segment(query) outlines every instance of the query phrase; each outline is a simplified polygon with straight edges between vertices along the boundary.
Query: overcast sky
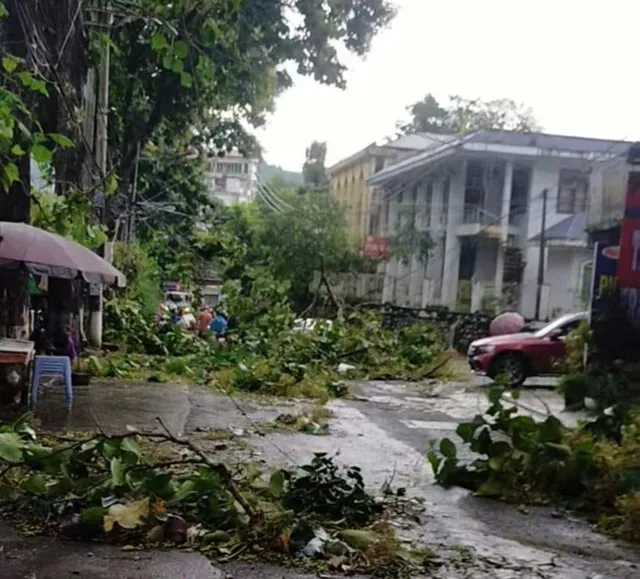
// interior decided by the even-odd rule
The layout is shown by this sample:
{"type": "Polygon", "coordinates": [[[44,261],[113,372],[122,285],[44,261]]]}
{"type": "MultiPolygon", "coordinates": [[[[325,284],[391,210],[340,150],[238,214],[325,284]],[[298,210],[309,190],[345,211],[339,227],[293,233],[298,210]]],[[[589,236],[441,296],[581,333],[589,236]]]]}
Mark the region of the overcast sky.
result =
{"type": "Polygon", "coordinates": [[[507,97],[530,106],[545,132],[616,139],[640,139],[640,0],[635,0],[482,0],[393,0],[399,12],[391,26],[375,38],[366,60],[350,59],[346,90],[325,87],[305,78],[296,78],[295,86],[278,99],[276,112],[258,135],[265,150],[265,160],[291,170],[301,171],[305,149],[312,140],[328,141],[328,166],[367,145],[393,134],[396,121],[406,116],[404,108],[430,92],[443,99],[451,94],[488,99],[507,97]]]}

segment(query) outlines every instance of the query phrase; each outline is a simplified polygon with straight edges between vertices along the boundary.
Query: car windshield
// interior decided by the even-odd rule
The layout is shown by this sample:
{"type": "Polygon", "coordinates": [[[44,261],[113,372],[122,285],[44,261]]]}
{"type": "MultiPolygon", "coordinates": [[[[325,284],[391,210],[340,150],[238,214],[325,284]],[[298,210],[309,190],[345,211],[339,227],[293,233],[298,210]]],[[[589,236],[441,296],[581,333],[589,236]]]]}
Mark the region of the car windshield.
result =
{"type": "Polygon", "coordinates": [[[535,336],[540,338],[548,336],[552,332],[557,329],[561,329],[568,324],[572,322],[578,325],[584,318],[578,317],[577,319],[575,314],[568,314],[557,319],[535,333],[535,336]]]}

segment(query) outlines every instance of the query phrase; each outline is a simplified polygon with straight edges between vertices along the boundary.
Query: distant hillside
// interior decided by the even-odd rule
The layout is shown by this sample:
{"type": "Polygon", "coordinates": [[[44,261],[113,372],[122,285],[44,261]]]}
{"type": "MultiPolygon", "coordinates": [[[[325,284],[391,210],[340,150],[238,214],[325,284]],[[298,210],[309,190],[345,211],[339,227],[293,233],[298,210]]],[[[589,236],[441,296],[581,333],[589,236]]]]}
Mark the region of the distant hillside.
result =
{"type": "Polygon", "coordinates": [[[278,166],[271,165],[263,162],[258,165],[258,170],[262,178],[268,183],[273,179],[281,181],[283,185],[287,186],[296,187],[302,185],[303,181],[302,173],[285,170],[278,166]]]}

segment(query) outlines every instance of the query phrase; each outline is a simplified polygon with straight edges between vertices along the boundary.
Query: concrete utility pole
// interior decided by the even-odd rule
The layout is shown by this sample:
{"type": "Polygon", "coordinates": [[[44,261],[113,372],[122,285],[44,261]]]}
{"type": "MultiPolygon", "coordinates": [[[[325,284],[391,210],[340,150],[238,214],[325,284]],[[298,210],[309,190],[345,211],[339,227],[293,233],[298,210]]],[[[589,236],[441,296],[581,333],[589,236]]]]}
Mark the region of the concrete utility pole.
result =
{"type": "Polygon", "coordinates": [[[548,190],[545,188],[542,192],[542,217],[540,238],[539,245],[539,257],[537,283],[537,288],[535,310],[535,319],[539,320],[540,316],[540,312],[542,292],[544,281],[545,244],[546,223],[547,201],[548,190]]]}
{"type": "MultiPolygon", "coordinates": [[[[107,141],[109,86],[110,47],[108,42],[103,42],[97,74],[98,92],[96,102],[96,127],[94,156],[100,173],[98,178],[102,180],[107,173],[107,156],[108,146],[107,141]]],[[[102,286],[98,286],[93,290],[90,300],[91,304],[90,331],[89,339],[92,345],[98,347],[102,345],[103,311],[103,297],[102,286]]],[[[112,21],[112,16],[107,12],[100,12],[96,18],[98,22],[106,28],[106,34],[109,34],[109,27],[112,21]]],[[[108,241],[103,252],[103,256],[107,261],[111,261],[112,250],[108,241]]],[[[88,88],[95,96],[95,84],[90,84],[88,88]]],[[[106,206],[102,218],[105,219],[106,206]]]]}

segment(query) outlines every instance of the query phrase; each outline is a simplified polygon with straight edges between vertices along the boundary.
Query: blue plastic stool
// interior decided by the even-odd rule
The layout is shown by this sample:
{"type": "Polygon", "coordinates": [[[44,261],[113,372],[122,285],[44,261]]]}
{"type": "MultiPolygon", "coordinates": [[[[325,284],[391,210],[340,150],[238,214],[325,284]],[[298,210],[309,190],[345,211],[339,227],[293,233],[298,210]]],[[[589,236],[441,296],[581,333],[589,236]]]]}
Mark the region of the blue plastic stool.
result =
{"type": "Polygon", "coordinates": [[[36,356],[34,365],[33,378],[31,390],[31,403],[34,408],[36,406],[40,379],[42,376],[55,377],[62,377],[64,381],[65,395],[66,406],[71,407],[73,397],[72,390],[72,380],[71,365],[69,357],[65,356],[36,356]]]}

